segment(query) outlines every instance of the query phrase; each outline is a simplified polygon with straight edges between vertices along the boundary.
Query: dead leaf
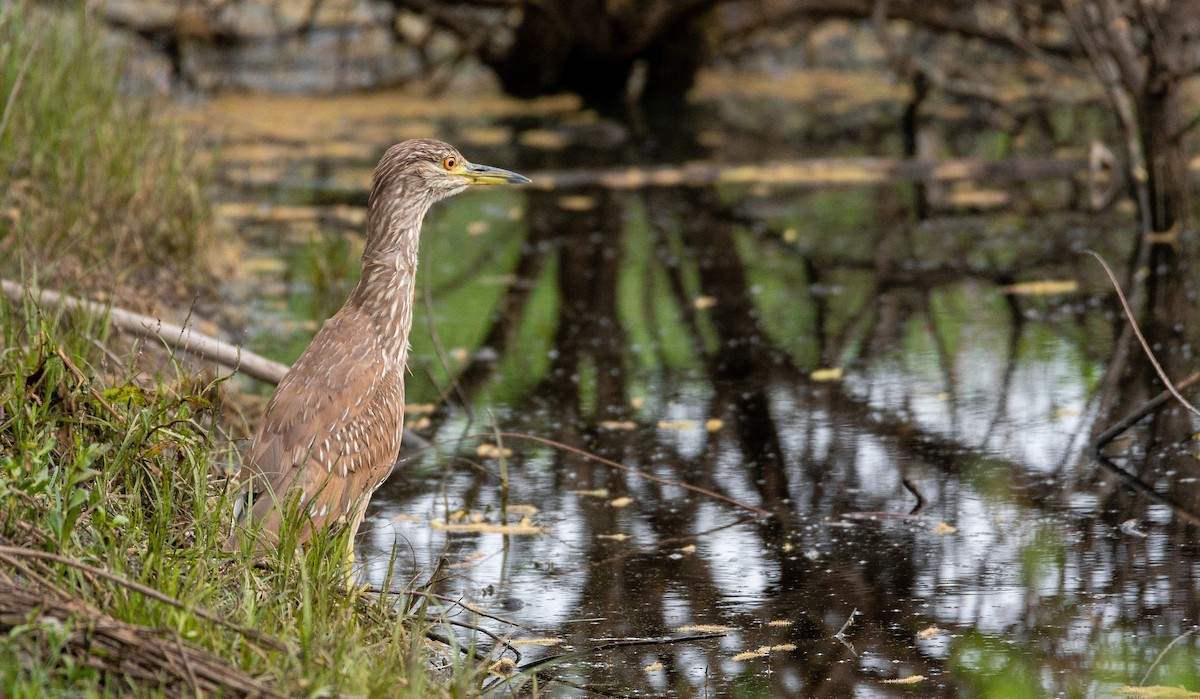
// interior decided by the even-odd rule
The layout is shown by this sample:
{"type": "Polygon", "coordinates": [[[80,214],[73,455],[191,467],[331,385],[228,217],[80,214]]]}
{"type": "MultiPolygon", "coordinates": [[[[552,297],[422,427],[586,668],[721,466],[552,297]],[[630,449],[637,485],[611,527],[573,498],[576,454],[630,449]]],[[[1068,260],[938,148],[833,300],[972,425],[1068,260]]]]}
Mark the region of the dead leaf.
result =
{"type": "Polygon", "coordinates": [[[519,515],[524,515],[531,516],[536,515],[539,511],[537,507],[529,504],[509,504],[506,509],[508,514],[519,515]]]}
{"type": "Polygon", "coordinates": [[[922,675],[912,675],[907,677],[902,678],[888,679],[882,680],[882,683],[886,684],[903,685],[912,685],[924,681],[925,677],[922,675]]]}
{"type": "Polygon", "coordinates": [[[690,544],[679,549],[679,552],[685,554],[691,554],[695,552],[697,548],[695,544],[690,544]]]}
{"type": "Polygon", "coordinates": [[[939,522],[933,529],[933,534],[940,536],[952,534],[956,532],[956,528],[943,522],[939,522]]]}
{"type": "Polygon", "coordinates": [[[438,520],[430,521],[431,529],[452,532],[496,533],[506,535],[534,535],[543,533],[545,528],[534,524],[527,518],[522,518],[518,524],[504,525],[482,522],[460,523],[445,523],[438,520]]]}
{"type": "Polygon", "coordinates": [[[562,638],[552,637],[539,637],[541,638],[518,639],[509,641],[510,644],[516,646],[534,645],[541,646],[548,646],[560,644],[562,642],[562,638]]]}
{"type": "Polygon", "coordinates": [[[1016,283],[1002,287],[1001,291],[1007,294],[1016,295],[1033,295],[1038,296],[1071,293],[1078,291],[1078,282],[1074,280],[1037,280],[1016,283]]]}
{"type": "Polygon", "coordinates": [[[482,458],[508,458],[512,456],[512,451],[506,447],[502,449],[495,444],[487,443],[483,443],[477,446],[476,455],[482,458]]]}
{"type": "Polygon", "coordinates": [[[630,497],[624,496],[612,500],[608,503],[610,507],[615,508],[623,508],[631,504],[634,500],[630,497]]]}
{"type": "Polygon", "coordinates": [[[574,211],[578,212],[592,210],[596,205],[595,198],[587,195],[562,195],[556,201],[556,205],[561,209],[568,211],[574,211]]]}
{"type": "Polygon", "coordinates": [[[768,654],[757,651],[747,651],[733,656],[732,660],[739,662],[762,657],[764,657],[768,654]]]}
{"type": "Polygon", "coordinates": [[[941,629],[935,626],[931,626],[921,630],[916,635],[917,639],[922,640],[927,640],[934,637],[941,632],[941,629]]]}
{"type": "Polygon", "coordinates": [[[618,533],[616,534],[598,534],[596,535],[598,539],[612,540],[613,541],[621,542],[625,541],[629,537],[623,533],[618,533]]]}
{"type": "Polygon", "coordinates": [[[1155,686],[1145,686],[1141,687],[1123,686],[1116,693],[1124,696],[1141,697],[1149,697],[1157,699],[1184,699],[1200,697],[1200,693],[1188,690],[1182,686],[1177,687],[1155,686]]]}
{"type": "Polygon", "coordinates": [[[709,432],[718,432],[724,426],[723,420],[716,418],[711,418],[705,422],[705,429],[709,432]]]}
{"type": "Polygon", "coordinates": [[[772,651],[783,651],[785,652],[794,650],[798,647],[794,644],[790,643],[784,643],[771,646],[770,649],[772,651]]]}
{"type": "Polygon", "coordinates": [[[831,368],[824,368],[815,370],[810,373],[810,380],[817,382],[829,382],[838,381],[843,378],[843,369],[839,367],[833,367],[831,368]]]}
{"type": "Polygon", "coordinates": [[[647,673],[663,670],[662,662],[655,662],[644,667],[644,671],[647,673]]]}

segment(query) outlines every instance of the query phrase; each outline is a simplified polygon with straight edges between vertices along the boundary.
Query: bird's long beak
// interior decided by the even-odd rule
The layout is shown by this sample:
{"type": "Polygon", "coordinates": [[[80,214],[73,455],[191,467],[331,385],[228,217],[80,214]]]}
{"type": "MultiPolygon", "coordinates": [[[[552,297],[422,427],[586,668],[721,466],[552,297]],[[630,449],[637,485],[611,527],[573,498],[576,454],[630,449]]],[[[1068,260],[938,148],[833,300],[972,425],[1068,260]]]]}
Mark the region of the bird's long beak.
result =
{"type": "Polygon", "coordinates": [[[470,185],[519,184],[530,183],[530,179],[517,173],[499,168],[467,162],[461,173],[467,180],[470,185]]]}

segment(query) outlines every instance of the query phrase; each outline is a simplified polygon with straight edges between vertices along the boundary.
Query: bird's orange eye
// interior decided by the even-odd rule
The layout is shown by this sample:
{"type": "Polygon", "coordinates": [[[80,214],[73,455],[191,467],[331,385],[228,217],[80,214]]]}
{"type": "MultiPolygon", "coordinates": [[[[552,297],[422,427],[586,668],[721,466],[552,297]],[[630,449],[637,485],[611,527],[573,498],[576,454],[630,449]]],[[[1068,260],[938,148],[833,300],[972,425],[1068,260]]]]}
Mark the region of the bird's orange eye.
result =
{"type": "Polygon", "coordinates": [[[443,161],[443,165],[446,170],[453,170],[458,163],[457,158],[453,156],[447,156],[443,161]]]}

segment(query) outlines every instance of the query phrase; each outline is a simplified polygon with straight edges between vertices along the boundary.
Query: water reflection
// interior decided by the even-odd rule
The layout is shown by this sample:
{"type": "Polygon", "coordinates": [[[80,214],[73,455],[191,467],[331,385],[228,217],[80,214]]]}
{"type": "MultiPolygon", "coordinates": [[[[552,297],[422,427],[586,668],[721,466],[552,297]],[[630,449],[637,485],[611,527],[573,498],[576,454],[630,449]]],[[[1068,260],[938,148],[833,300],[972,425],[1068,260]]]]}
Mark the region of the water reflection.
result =
{"type": "MultiPolygon", "coordinates": [[[[438,576],[431,589],[519,624],[459,615],[500,635],[559,638],[553,646],[521,645],[522,662],[623,639],[685,636],[696,625],[728,627],[720,638],[612,648],[545,668],[547,675],[615,693],[681,696],[1098,696],[1140,681],[1160,650],[1198,618],[1194,532],[1166,505],[1135,495],[1087,457],[1097,412],[1122,414],[1156,391],[1137,360],[1117,368],[1110,354],[1122,331],[1114,300],[1080,250],[1098,248],[1112,261],[1128,258],[1127,228],[1120,220],[1050,209],[1025,217],[945,213],[912,223],[909,184],[831,188],[664,187],[640,190],[589,188],[466,196],[435,211],[423,244],[424,319],[416,323],[412,401],[435,406],[413,425],[440,447],[400,469],[374,499],[359,552],[369,580],[382,581],[394,549],[405,579],[438,576]],[[656,476],[654,481],[542,442],[503,437],[504,460],[478,452],[476,433],[534,434],[656,476]],[[532,505],[546,533],[534,536],[447,532],[440,523],[513,523],[533,510],[508,505],[532,505]],[[1014,281],[1080,279],[1079,292],[1045,296],[1004,293],[1014,281]],[[1118,368],[1138,380],[1105,381],[1118,368]],[[887,681],[920,675],[916,688],[887,681]],[[770,512],[765,520],[730,500],[770,512]],[[719,494],[724,501],[681,486],[681,482],[719,494]]],[[[1192,422],[1176,410],[1153,418],[1132,443],[1111,446],[1113,459],[1183,508],[1196,508],[1197,463],[1186,450],[1162,448],[1189,435],[1192,422]]],[[[1151,674],[1150,684],[1197,686],[1196,648],[1190,638],[1173,647],[1151,674]]],[[[1176,377],[1188,373],[1189,340],[1165,320],[1148,328],[1176,377]]],[[[1192,315],[1186,282],[1153,290],[1174,319],[1192,315]]]]}

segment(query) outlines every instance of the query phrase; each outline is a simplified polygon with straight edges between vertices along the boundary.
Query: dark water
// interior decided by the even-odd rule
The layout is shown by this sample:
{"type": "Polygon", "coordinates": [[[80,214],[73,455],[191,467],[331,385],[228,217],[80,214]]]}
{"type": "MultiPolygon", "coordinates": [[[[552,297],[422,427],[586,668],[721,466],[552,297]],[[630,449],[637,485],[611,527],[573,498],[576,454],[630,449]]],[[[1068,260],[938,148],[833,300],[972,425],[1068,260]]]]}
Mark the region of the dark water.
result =
{"type": "MultiPolygon", "coordinates": [[[[479,617],[443,601],[445,612],[516,644],[518,666],[565,653],[563,660],[540,667],[539,696],[585,696],[584,690],[545,683],[551,677],[621,696],[868,697],[1116,697],[1123,685],[1200,686],[1195,637],[1168,644],[1197,624],[1197,543],[1188,512],[1197,511],[1200,468],[1188,445],[1193,425],[1178,409],[1155,415],[1106,450],[1154,492],[1139,496],[1091,456],[1094,434],[1159,390],[1136,356],[1119,376],[1109,371],[1122,322],[1110,289],[1085,248],[1124,264],[1135,240],[1129,212],[1081,212],[1078,184],[1059,180],[975,183],[999,203],[928,189],[930,218],[917,220],[913,181],[794,187],[761,182],[633,189],[589,187],[471,192],[438,205],[426,226],[410,386],[411,426],[438,446],[407,463],[374,497],[358,552],[367,580],[383,582],[394,551],[397,588],[415,582],[508,621],[479,617]],[[537,534],[447,530],[446,525],[514,525],[526,518],[537,534]]],[[[536,173],[679,163],[700,158],[743,164],[808,157],[894,154],[900,142],[885,106],[822,120],[818,104],[797,124],[772,119],[781,104],[692,104],[677,133],[572,112],[437,122],[433,128],[477,161],[536,173]]],[[[272,201],[296,208],[236,209],[256,276],[232,291],[257,302],[257,347],[289,362],[354,283],[362,213],[353,204],[384,141],[323,156],[294,145],[256,180],[282,186],[230,188],[229,200],[272,201]]],[[[1188,374],[1195,305],[1185,282],[1168,276],[1153,283],[1154,304],[1170,317],[1147,328],[1176,379],[1188,374]]],[[[961,155],[996,155],[990,134],[967,118],[951,125],[961,155]]],[[[231,147],[218,167],[234,183],[260,167],[231,147]]],[[[412,124],[364,117],[375,134],[412,124]]],[[[461,639],[491,646],[493,639],[458,628],[461,639]]]]}

